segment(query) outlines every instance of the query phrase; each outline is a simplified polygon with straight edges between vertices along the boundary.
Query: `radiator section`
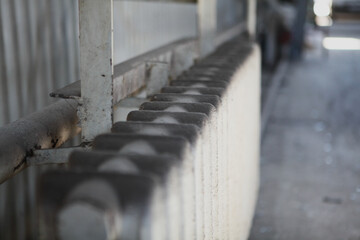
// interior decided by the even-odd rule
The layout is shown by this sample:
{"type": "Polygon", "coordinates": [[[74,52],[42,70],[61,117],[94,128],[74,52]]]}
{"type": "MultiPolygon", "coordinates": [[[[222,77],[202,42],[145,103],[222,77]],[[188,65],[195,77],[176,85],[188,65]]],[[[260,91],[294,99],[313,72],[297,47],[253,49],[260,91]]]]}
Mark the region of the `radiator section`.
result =
{"type": "Polygon", "coordinates": [[[149,99],[144,99],[143,103],[136,102],[136,106],[141,106],[135,110],[125,106],[127,116],[112,126],[111,132],[97,136],[93,142],[91,151],[75,151],[69,156],[69,169],[52,171],[43,175],[40,181],[41,227],[41,236],[45,239],[149,239],[157,240],[168,239],[247,239],[254,211],[258,186],[260,91],[260,56],[257,46],[244,40],[236,39],[220,47],[216,52],[204,59],[149,99]]]}

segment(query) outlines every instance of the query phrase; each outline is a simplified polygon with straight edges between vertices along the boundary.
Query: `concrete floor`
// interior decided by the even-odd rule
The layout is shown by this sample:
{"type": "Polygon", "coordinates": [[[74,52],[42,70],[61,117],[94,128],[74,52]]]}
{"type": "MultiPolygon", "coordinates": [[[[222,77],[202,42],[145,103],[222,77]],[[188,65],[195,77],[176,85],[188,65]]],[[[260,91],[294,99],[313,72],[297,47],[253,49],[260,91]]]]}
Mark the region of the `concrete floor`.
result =
{"type": "MultiPolygon", "coordinates": [[[[360,51],[331,51],[327,52],[318,47],[306,53],[304,60],[293,64],[279,92],[272,115],[270,119],[263,139],[261,173],[262,178],[259,199],[250,240],[360,240],[360,51]]],[[[360,23],[343,25],[338,24],[330,30],[330,36],[355,37],[360,38],[360,23]]]]}

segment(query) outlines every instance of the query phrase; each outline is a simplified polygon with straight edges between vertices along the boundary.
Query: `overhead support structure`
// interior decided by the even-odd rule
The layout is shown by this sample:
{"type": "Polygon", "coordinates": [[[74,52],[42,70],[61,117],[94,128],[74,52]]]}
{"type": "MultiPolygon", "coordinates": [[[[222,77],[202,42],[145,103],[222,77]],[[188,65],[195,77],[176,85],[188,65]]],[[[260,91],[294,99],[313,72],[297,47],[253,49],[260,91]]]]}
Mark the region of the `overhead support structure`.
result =
{"type": "Polygon", "coordinates": [[[80,68],[81,90],[81,96],[79,110],[79,117],[81,121],[82,131],[82,141],[87,142],[92,141],[96,135],[110,131],[113,121],[113,75],[114,71],[113,62],[113,0],[79,0],[79,12],[80,52],[80,68]]]}
{"type": "Polygon", "coordinates": [[[247,0],[247,29],[250,39],[253,40],[255,39],[256,31],[256,10],[257,0],[247,0]]]}
{"type": "Polygon", "coordinates": [[[215,45],[215,40],[217,32],[217,0],[198,0],[198,24],[199,46],[199,53],[201,58],[205,57],[215,50],[216,46],[215,45]]]}

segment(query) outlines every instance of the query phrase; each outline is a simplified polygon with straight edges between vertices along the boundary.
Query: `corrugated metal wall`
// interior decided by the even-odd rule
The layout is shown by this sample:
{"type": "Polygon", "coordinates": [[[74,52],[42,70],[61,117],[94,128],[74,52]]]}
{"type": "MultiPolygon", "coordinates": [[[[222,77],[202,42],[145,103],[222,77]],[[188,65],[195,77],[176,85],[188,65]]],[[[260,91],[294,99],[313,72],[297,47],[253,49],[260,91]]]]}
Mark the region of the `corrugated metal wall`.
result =
{"type": "MultiPolygon", "coordinates": [[[[78,46],[77,1],[71,0],[0,0],[0,114],[0,126],[15,120],[32,112],[40,109],[52,102],[48,94],[53,90],[78,80],[78,46]]],[[[4,184],[0,185],[0,239],[38,239],[36,232],[36,217],[35,180],[39,169],[28,169],[4,184]]]]}
{"type": "Polygon", "coordinates": [[[35,110],[40,109],[49,104],[51,100],[47,94],[51,91],[65,85],[78,79],[78,57],[77,36],[78,26],[76,18],[77,14],[77,1],[71,0],[0,0],[0,49],[1,63],[0,67],[1,83],[0,126],[4,124],[15,120],[35,110]]]}
{"type": "Polygon", "coordinates": [[[128,59],[183,38],[196,37],[197,31],[197,13],[196,4],[192,3],[157,2],[131,1],[114,1],[114,55],[115,65],[128,59]]]}

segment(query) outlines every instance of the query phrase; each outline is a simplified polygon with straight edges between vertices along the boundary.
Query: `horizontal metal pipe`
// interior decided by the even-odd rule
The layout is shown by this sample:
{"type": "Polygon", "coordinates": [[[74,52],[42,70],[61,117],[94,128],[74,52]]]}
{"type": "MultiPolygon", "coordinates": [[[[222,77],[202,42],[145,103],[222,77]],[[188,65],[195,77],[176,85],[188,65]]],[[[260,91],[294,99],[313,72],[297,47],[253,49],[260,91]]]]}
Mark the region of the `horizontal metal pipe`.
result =
{"type": "Polygon", "coordinates": [[[27,167],[27,163],[26,158],[33,155],[34,150],[43,149],[55,148],[60,146],[69,139],[75,136],[80,132],[80,128],[78,127],[77,106],[77,102],[74,100],[61,100],[40,111],[0,128],[0,184],[15,175],[22,170],[27,167]]]}

